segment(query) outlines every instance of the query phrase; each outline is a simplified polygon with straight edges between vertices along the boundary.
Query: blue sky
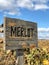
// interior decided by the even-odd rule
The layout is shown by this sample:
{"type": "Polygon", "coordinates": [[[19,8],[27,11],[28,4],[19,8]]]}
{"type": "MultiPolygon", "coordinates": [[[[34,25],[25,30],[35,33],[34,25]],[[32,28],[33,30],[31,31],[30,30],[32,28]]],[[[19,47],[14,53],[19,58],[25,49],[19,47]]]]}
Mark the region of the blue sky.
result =
{"type": "Polygon", "coordinates": [[[38,25],[38,38],[41,39],[49,39],[49,0],[0,0],[0,23],[1,25],[4,21],[4,17],[8,17],[21,19],[29,21],[36,22],[38,25]]]}

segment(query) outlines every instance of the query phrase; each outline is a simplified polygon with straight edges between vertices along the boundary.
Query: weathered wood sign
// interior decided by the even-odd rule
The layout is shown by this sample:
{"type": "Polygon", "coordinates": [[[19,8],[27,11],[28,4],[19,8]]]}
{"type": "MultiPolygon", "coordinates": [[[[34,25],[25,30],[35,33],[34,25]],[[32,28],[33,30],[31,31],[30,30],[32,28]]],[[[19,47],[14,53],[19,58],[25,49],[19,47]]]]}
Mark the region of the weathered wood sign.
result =
{"type": "Polygon", "coordinates": [[[5,21],[4,25],[5,31],[4,30],[5,34],[5,48],[8,49],[17,49],[22,48],[22,46],[24,43],[28,45],[32,44],[36,44],[34,45],[37,46],[37,24],[33,22],[30,22],[18,19],[8,18],[4,18],[4,23],[5,21]]]}

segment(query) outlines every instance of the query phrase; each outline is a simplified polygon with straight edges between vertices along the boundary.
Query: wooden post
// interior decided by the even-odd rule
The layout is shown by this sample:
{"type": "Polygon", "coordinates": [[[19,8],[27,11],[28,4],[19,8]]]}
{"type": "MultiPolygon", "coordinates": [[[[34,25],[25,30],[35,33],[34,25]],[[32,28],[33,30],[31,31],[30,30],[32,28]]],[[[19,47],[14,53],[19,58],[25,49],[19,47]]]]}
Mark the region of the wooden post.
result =
{"type": "Polygon", "coordinates": [[[24,60],[23,56],[18,56],[18,65],[24,65],[24,60]]]}
{"type": "Polygon", "coordinates": [[[24,65],[24,58],[22,50],[20,53],[16,48],[16,54],[17,60],[16,61],[16,65],[24,65]]]}

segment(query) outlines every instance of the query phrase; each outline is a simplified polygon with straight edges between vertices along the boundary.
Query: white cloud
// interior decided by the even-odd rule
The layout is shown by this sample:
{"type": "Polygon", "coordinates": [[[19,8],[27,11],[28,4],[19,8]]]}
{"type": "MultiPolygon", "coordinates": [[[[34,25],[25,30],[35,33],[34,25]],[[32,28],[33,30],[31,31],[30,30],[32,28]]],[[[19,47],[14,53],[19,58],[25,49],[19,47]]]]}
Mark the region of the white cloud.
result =
{"type": "Polygon", "coordinates": [[[0,5],[5,7],[10,4],[10,2],[6,0],[0,0],[0,5]]]}
{"type": "Polygon", "coordinates": [[[15,0],[0,0],[0,12],[2,12],[6,15],[7,14],[14,15],[19,14],[18,11],[19,13],[19,9],[18,9],[16,4],[15,3],[14,4],[15,0]]]}
{"type": "Polygon", "coordinates": [[[24,8],[22,7],[34,10],[38,10],[45,9],[49,9],[49,7],[46,3],[49,1],[47,0],[17,0],[17,3],[18,7],[24,8]]]}
{"type": "Polygon", "coordinates": [[[7,14],[12,15],[20,14],[20,12],[18,11],[10,11],[6,12],[6,10],[4,13],[6,17],[7,14]]]}
{"type": "Polygon", "coordinates": [[[49,9],[49,6],[48,6],[44,4],[39,4],[35,5],[35,8],[33,9],[38,10],[49,9]]]}
{"type": "Polygon", "coordinates": [[[0,33],[0,38],[3,38],[4,36],[4,34],[2,33],[0,33]]]}
{"type": "Polygon", "coordinates": [[[31,8],[34,6],[32,2],[32,0],[17,0],[17,6],[23,8],[23,7],[26,8],[30,9],[31,8]]]}
{"type": "Polygon", "coordinates": [[[49,1],[49,0],[0,0],[0,11],[5,12],[9,13],[7,14],[13,15],[17,14],[18,11],[20,14],[20,8],[25,8],[31,10],[39,10],[43,9],[41,10],[45,9],[49,9],[49,6],[47,4],[49,1]],[[19,12],[18,10],[19,8],[19,12]]]}
{"type": "Polygon", "coordinates": [[[49,0],[32,0],[33,2],[40,3],[47,3],[49,0]]]}
{"type": "Polygon", "coordinates": [[[40,32],[45,31],[45,32],[49,32],[49,28],[38,28],[39,33],[40,32]]]}
{"type": "Polygon", "coordinates": [[[38,38],[41,39],[49,39],[49,28],[38,28],[38,38]]]}

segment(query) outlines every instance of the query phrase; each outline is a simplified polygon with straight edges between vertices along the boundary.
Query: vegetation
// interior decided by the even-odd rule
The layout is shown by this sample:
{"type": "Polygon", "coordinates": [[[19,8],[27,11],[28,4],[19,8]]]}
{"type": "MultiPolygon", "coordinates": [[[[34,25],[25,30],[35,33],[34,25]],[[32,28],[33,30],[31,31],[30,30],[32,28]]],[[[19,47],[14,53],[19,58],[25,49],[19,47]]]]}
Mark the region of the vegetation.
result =
{"type": "MultiPolygon", "coordinates": [[[[32,49],[26,49],[24,53],[24,57],[25,63],[23,64],[28,65],[49,65],[49,51],[48,53],[46,49],[34,48],[32,49]]],[[[13,52],[9,50],[8,51],[6,50],[7,51],[0,49],[0,65],[15,65],[16,59],[16,51],[13,51],[13,52]]]]}
{"type": "Polygon", "coordinates": [[[1,50],[0,48],[0,65],[15,65],[15,63],[16,57],[14,56],[16,56],[15,53],[16,52],[12,53],[12,52],[8,50],[9,51],[1,50]]]}
{"type": "Polygon", "coordinates": [[[25,60],[25,64],[30,65],[49,65],[49,52],[48,52],[44,49],[36,48],[32,48],[34,49],[30,49],[28,52],[30,53],[25,53],[24,56],[25,60]]]}

